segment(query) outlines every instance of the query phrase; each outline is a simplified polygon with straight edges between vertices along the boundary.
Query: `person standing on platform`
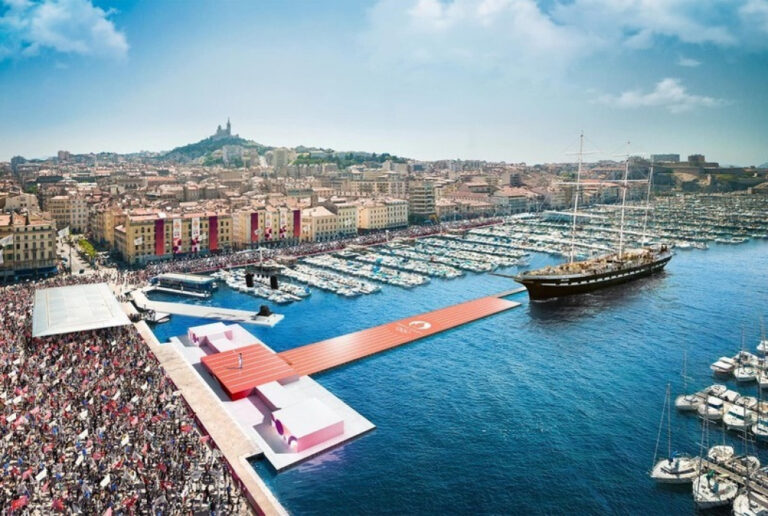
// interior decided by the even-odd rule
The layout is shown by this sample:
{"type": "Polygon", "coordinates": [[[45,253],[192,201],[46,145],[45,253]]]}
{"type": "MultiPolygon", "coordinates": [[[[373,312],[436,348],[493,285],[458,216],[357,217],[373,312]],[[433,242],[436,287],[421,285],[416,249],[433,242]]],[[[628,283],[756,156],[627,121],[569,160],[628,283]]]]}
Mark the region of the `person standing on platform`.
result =
{"type": "Polygon", "coordinates": [[[238,353],[238,359],[239,369],[242,369],[243,367],[243,358],[242,353],[238,353]]]}

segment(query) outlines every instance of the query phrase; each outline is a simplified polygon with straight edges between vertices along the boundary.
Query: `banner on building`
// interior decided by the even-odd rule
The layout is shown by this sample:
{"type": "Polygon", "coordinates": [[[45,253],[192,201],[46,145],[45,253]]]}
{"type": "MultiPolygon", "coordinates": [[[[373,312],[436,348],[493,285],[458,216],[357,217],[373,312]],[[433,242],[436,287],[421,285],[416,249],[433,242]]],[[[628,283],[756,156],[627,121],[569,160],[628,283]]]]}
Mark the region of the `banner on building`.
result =
{"type": "Polygon", "coordinates": [[[218,250],[218,216],[209,216],[209,250],[214,251],[218,250]]]}
{"type": "Polygon", "coordinates": [[[195,253],[200,251],[200,217],[193,217],[191,220],[191,247],[190,245],[191,252],[195,252],[195,253]]]}
{"type": "Polygon", "coordinates": [[[299,238],[301,234],[301,210],[297,209],[298,210],[293,210],[293,237],[299,238]]]}
{"type": "Polygon", "coordinates": [[[250,242],[258,242],[259,237],[258,233],[259,225],[259,220],[258,213],[255,212],[250,214],[250,242]]]}
{"type": "Polygon", "coordinates": [[[287,227],[287,215],[285,210],[281,208],[278,212],[279,214],[279,238],[284,239],[286,235],[287,227]]]}
{"type": "Polygon", "coordinates": [[[164,219],[160,218],[160,219],[155,220],[155,255],[160,256],[164,255],[165,243],[165,236],[164,219]]]}
{"type": "Polygon", "coordinates": [[[173,254],[179,253],[181,251],[182,243],[182,220],[178,218],[174,218],[172,222],[172,238],[173,248],[172,250],[173,254]]]}
{"type": "Polygon", "coordinates": [[[265,229],[264,234],[265,240],[270,240],[272,236],[272,213],[268,211],[266,212],[265,221],[265,229]]]}

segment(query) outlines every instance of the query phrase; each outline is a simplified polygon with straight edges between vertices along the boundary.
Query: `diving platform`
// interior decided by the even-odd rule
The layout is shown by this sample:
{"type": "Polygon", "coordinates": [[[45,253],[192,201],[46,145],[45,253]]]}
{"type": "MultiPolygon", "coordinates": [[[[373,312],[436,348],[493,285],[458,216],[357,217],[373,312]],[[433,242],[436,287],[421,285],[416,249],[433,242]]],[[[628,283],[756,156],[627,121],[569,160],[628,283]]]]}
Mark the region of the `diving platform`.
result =
{"type": "Polygon", "coordinates": [[[281,314],[272,314],[268,316],[259,316],[257,312],[219,307],[156,301],[148,299],[143,289],[129,293],[137,308],[141,310],[152,310],[158,313],[162,313],[195,317],[231,322],[246,323],[261,326],[273,327],[285,317],[281,314]]]}

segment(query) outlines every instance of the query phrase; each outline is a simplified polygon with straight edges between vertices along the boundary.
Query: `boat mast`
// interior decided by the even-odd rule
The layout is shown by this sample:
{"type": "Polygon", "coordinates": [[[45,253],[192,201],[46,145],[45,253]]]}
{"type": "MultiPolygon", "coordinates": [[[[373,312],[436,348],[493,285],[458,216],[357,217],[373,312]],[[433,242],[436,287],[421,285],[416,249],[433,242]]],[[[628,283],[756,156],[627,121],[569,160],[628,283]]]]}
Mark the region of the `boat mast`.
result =
{"type": "Polygon", "coordinates": [[[583,145],[584,135],[583,137],[583,130],[580,134],[580,142],[578,158],[578,165],[577,174],[574,197],[574,208],[572,224],[571,238],[570,257],[569,261],[573,264],[575,253],[575,235],[577,216],[579,197],[580,177],[582,172],[583,156],[583,145]]]}
{"type": "Polygon", "coordinates": [[[652,157],[651,159],[650,169],[648,179],[648,184],[644,217],[641,244],[643,246],[645,245],[647,224],[650,206],[650,199],[652,180],[653,175],[654,171],[654,162],[652,157]]]}
{"type": "Polygon", "coordinates": [[[624,236],[625,214],[625,209],[626,195],[628,184],[629,155],[627,152],[624,175],[622,193],[622,198],[621,215],[618,257],[621,260],[623,256],[624,236]]]}

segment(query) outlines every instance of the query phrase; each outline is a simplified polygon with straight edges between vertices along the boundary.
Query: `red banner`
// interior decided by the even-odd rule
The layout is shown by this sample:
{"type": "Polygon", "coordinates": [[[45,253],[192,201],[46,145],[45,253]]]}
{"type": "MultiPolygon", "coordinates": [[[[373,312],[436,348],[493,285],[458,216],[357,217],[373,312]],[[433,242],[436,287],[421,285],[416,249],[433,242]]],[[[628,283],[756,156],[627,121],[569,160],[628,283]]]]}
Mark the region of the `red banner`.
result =
{"type": "Polygon", "coordinates": [[[157,219],[155,222],[155,255],[160,256],[164,255],[164,247],[165,243],[164,238],[164,219],[157,219]]]}
{"type": "Polygon", "coordinates": [[[300,237],[301,233],[301,210],[293,210],[293,237],[300,237]]]}
{"type": "Polygon", "coordinates": [[[214,251],[218,250],[218,216],[209,216],[209,250],[214,251]]]}
{"type": "Polygon", "coordinates": [[[254,212],[255,213],[251,213],[251,229],[250,242],[258,242],[258,213],[254,212]]]}

